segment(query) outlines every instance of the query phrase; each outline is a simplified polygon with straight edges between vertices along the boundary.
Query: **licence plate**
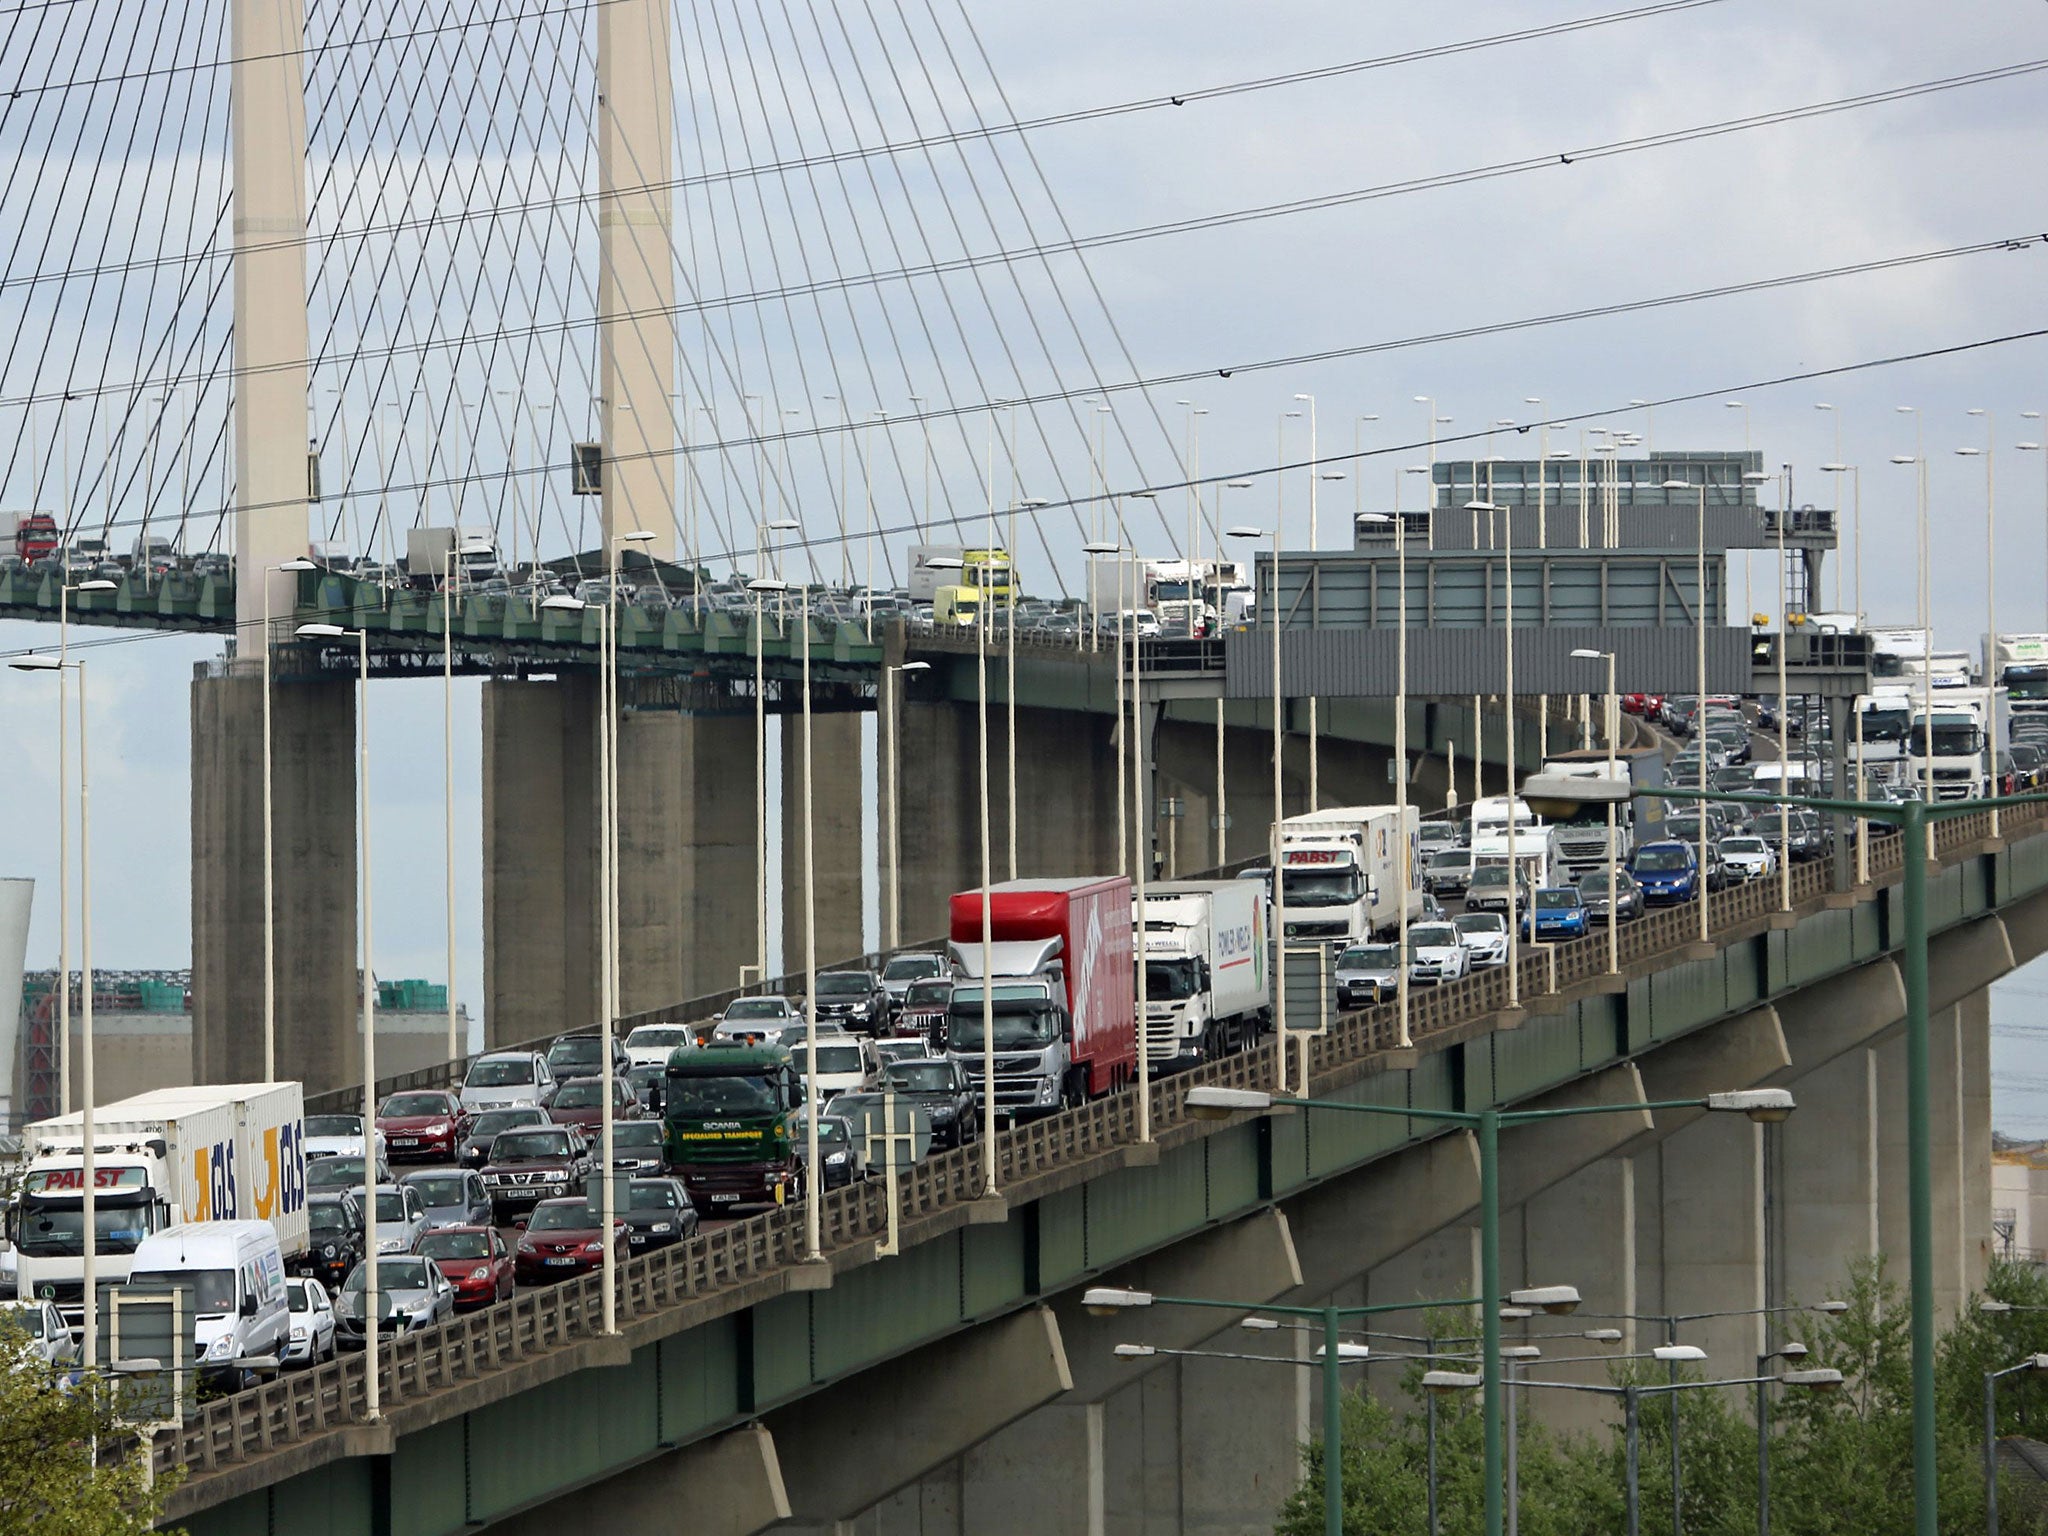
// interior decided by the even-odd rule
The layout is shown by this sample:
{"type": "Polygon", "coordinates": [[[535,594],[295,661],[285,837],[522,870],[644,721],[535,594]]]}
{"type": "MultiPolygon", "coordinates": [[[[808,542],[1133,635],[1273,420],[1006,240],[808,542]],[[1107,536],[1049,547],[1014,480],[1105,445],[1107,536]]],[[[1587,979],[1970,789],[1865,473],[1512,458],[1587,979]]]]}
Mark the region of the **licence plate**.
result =
{"type": "Polygon", "coordinates": [[[738,1193],[720,1192],[718,1193],[711,1193],[708,1197],[713,1204],[723,1203],[737,1203],[739,1199],[738,1193]]]}
{"type": "Polygon", "coordinates": [[[419,1145],[420,1138],[414,1137],[394,1137],[391,1144],[395,1146],[410,1147],[419,1145]]]}
{"type": "Polygon", "coordinates": [[[560,1267],[567,1267],[572,1265],[577,1261],[572,1257],[550,1257],[543,1260],[547,1266],[560,1267]]]}

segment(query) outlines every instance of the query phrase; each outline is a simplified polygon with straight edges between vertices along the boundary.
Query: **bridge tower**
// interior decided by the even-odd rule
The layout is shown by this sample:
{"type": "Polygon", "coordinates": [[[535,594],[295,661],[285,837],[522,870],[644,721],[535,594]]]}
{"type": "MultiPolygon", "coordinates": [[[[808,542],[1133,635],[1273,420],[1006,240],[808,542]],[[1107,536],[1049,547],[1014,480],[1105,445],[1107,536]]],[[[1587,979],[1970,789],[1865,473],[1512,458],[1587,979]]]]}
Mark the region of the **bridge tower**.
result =
{"type": "MultiPolygon", "coordinates": [[[[201,1082],[258,1080],[264,1069],[264,715],[262,652],[290,622],[295,578],[273,568],[307,553],[308,453],[305,116],[302,0],[232,0],[233,312],[236,634],[228,666],[203,670],[192,685],[192,905],[195,1078],[201,1082]]],[[[275,689],[271,698],[276,1069],[322,1089],[349,1079],[356,960],[355,727],[351,684],[332,681],[275,689]]]]}

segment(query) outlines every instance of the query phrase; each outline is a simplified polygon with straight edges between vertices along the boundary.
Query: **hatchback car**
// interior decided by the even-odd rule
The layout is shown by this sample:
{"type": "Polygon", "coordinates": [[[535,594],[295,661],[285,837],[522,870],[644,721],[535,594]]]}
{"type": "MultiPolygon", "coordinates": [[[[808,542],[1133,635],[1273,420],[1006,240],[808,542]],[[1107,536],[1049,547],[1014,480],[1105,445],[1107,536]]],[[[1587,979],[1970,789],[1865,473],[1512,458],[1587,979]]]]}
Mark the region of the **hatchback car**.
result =
{"type": "Polygon", "coordinates": [[[78,1356],[77,1346],[55,1303],[48,1300],[12,1300],[0,1301],[0,1331],[12,1329],[25,1336],[27,1353],[53,1371],[68,1372],[76,1365],[78,1356]]]}
{"type": "Polygon", "coordinates": [[[1764,878],[1776,872],[1777,858],[1770,845],[1761,835],[1726,835],[1717,843],[1716,851],[1724,866],[1740,879],[1745,880],[1764,878]]]}
{"type": "Polygon", "coordinates": [[[735,998],[718,1017],[713,1030],[713,1038],[749,1044],[760,1044],[783,1029],[804,1022],[802,1013],[785,997],[778,995],[759,995],[735,998]]]}
{"type": "MultiPolygon", "coordinates": [[[[599,1076],[573,1078],[560,1087],[548,1108],[549,1117],[558,1124],[578,1127],[586,1133],[586,1141],[594,1137],[603,1119],[605,1099],[605,1080],[599,1076]]],[[[641,1118],[642,1112],[639,1100],[622,1072],[611,1079],[612,1118],[616,1122],[641,1118]]]]}
{"type": "MultiPolygon", "coordinates": [[[[601,1034],[593,1032],[579,1032],[558,1037],[549,1048],[545,1061],[559,1084],[577,1077],[602,1073],[603,1042],[601,1034]]],[[[611,1046],[613,1070],[622,1075],[630,1064],[620,1041],[614,1036],[611,1046]]]]}
{"type": "MultiPolygon", "coordinates": [[[[454,1311],[454,1293],[451,1285],[436,1263],[413,1254],[377,1258],[378,1322],[381,1339],[416,1332],[447,1320],[454,1311]]],[[[366,1341],[366,1299],[368,1263],[358,1266],[334,1301],[337,1340],[344,1349],[362,1349],[366,1341]]]]}
{"type": "Polygon", "coordinates": [[[1363,944],[1348,947],[1338,955],[1334,970],[1337,1005],[1340,1010],[1357,1009],[1395,998],[1398,992],[1399,955],[1396,946],[1389,944],[1363,944]]]}
{"type": "MultiPolygon", "coordinates": [[[[337,1189],[350,1189],[360,1192],[365,1182],[364,1159],[359,1155],[352,1156],[343,1154],[308,1162],[305,1177],[308,1192],[337,1189]]],[[[389,1183],[392,1177],[388,1161],[379,1156],[375,1176],[378,1183],[389,1183]]]]}
{"type": "Polygon", "coordinates": [[[537,1052],[509,1051],[485,1054],[471,1063],[458,1096],[464,1109],[475,1112],[491,1108],[544,1105],[556,1087],[556,1076],[545,1058],[537,1052]]]}
{"type": "Polygon", "coordinates": [[[374,1245],[380,1255],[411,1253],[417,1241],[428,1230],[425,1209],[417,1191],[402,1185],[381,1185],[375,1190],[374,1245]]]}
{"type": "MultiPolygon", "coordinates": [[[[1471,912],[1497,911],[1505,914],[1510,906],[1508,865],[1483,866],[1473,871],[1465,893],[1466,911],[1471,912]]],[[[1517,878],[1513,904],[1518,910],[1526,908],[1531,893],[1527,877],[1517,878]]]]}
{"type": "Polygon", "coordinates": [[[625,1190],[625,1209],[620,1214],[627,1228],[630,1251],[635,1255],[674,1245],[697,1232],[700,1218],[681,1180],[669,1176],[631,1179],[625,1190]]]}
{"type": "Polygon", "coordinates": [[[614,1123],[612,1167],[615,1171],[635,1176],[657,1176],[666,1171],[662,1123],[652,1118],[614,1123]]]}
{"type": "Polygon", "coordinates": [[[1409,960],[1411,981],[1440,983],[1464,978],[1470,971],[1470,952],[1461,941],[1457,930],[1451,923],[1418,925],[1409,929],[1409,960]]]}
{"type": "MultiPolygon", "coordinates": [[[[307,1115],[304,1120],[304,1153],[307,1161],[339,1155],[361,1157],[364,1149],[362,1116],[354,1113],[307,1115]]],[[[388,1157],[388,1149],[381,1130],[376,1137],[379,1155],[388,1157]]]]}
{"type": "Polygon", "coordinates": [[[1531,905],[1521,918],[1521,931],[1524,938],[1539,942],[1553,942],[1584,937],[1589,927],[1589,913],[1577,886],[1542,887],[1536,891],[1531,905]]]}
{"type": "Polygon", "coordinates": [[[378,1109],[376,1127],[386,1138],[391,1159],[454,1162],[461,1139],[467,1133],[469,1115],[454,1094],[439,1089],[392,1094],[378,1109]]]}
{"type": "MultiPolygon", "coordinates": [[[[1644,906],[1641,888],[1625,869],[1615,869],[1612,880],[1614,904],[1621,922],[1632,921],[1643,916],[1644,906]]],[[[1610,881],[1608,870],[1603,868],[1580,875],[1578,886],[1591,918],[1604,922],[1608,916],[1610,881]]]]}
{"type": "Polygon", "coordinates": [[[401,1180],[401,1186],[413,1190],[423,1204],[428,1231],[449,1227],[488,1224],[491,1219],[491,1204],[480,1177],[473,1169],[416,1171],[401,1180]]]}
{"type": "MultiPolygon", "coordinates": [[[[545,1200],[536,1206],[515,1250],[514,1269],[516,1281],[522,1285],[559,1282],[601,1267],[604,1247],[601,1209],[581,1195],[545,1200]]],[[[614,1218],[612,1239],[616,1256],[622,1259],[631,1253],[630,1230],[624,1221],[614,1218]]]]}
{"type": "Polygon", "coordinates": [[[949,967],[944,956],[930,952],[914,952],[895,955],[886,962],[881,973],[881,983],[890,1000],[892,1011],[900,1008],[912,984],[917,981],[949,978],[949,967]]]}
{"type": "Polygon", "coordinates": [[[453,1289],[455,1310],[468,1310],[508,1298],[514,1291],[513,1257],[502,1236],[491,1225],[482,1225],[447,1227],[430,1233],[421,1241],[419,1255],[437,1265],[453,1289]]]}
{"type": "MultiPolygon", "coordinates": [[[[853,1122],[844,1115],[826,1113],[818,1116],[818,1148],[822,1169],[821,1187],[827,1191],[846,1186],[865,1175],[865,1163],[855,1136],[853,1122]]],[[[800,1161],[808,1160],[809,1132],[801,1117],[792,1120],[790,1131],[794,1151],[800,1161]]]]}
{"type": "Polygon", "coordinates": [[[1457,916],[1451,922],[1468,951],[1472,969],[1506,964],[1508,957],[1508,930],[1505,916],[1501,913],[1468,911],[1457,916]]]}
{"type": "Polygon", "coordinates": [[[1469,883],[1471,874],[1469,851],[1454,848],[1437,852],[1430,856],[1422,872],[1422,887],[1426,892],[1439,897],[1456,896],[1463,894],[1469,883]]]}
{"type": "Polygon", "coordinates": [[[1659,841],[1638,848],[1630,861],[1629,871],[1641,887],[1646,905],[1670,905],[1692,901],[1699,895],[1698,864],[1692,848],[1686,844],[1672,841],[1659,841]]]}
{"type": "Polygon", "coordinates": [[[287,1342],[279,1357],[282,1365],[312,1365],[333,1357],[338,1350],[333,1303],[319,1279],[295,1278],[286,1282],[289,1319],[287,1342]]]}
{"type": "Polygon", "coordinates": [[[952,1147],[971,1143],[979,1132],[978,1095],[970,1076],[960,1063],[949,1058],[913,1058],[889,1064],[883,1071],[881,1086],[899,1099],[923,1108],[929,1118],[933,1147],[952,1147]]]}
{"type": "Polygon", "coordinates": [[[481,1168],[489,1161],[489,1153],[497,1135],[504,1131],[520,1127],[552,1124],[546,1110],[535,1106],[484,1110],[476,1115],[458,1150],[458,1162],[462,1167],[481,1168]]]}

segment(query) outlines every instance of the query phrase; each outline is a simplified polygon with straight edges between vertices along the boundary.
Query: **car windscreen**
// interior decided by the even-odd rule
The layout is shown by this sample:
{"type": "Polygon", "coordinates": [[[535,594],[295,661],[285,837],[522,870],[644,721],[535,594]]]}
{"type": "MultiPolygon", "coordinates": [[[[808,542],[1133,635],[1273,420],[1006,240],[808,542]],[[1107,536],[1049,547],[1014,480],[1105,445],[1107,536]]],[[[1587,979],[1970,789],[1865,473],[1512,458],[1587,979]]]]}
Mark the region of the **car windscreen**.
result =
{"type": "Polygon", "coordinates": [[[552,1131],[527,1131],[513,1130],[499,1135],[492,1145],[493,1162],[558,1161],[570,1157],[570,1138],[566,1132],[552,1131]]]}
{"type": "Polygon", "coordinates": [[[439,1093],[417,1093],[413,1094],[396,1094],[387,1099],[380,1110],[380,1115],[384,1117],[413,1117],[445,1114],[449,1111],[447,1101],[439,1093]]]}
{"type": "Polygon", "coordinates": [[[886,1081],[891,1087],[908,1092],[945,1092],[955,1087],[952,1065],[940,1062],[907,1062],[890,1066],[886,1074],[886,1081]]]}
{"type": "Polygon", "coordinates": [[[489,1237],[481,1232],[443,1231],[430,1234],[421,1240],[419,1251],[422,1256],[433,1259],[480,1260],[490,1257],[489,1237]]]}
{"type": "Polygon", "coordinates": [[[1337,964],[1338,970],[1391,970],[1397,963],[1395,947],[1389,945],[1355,946],[1344,951],[1339,957],[1337,964]]]}
{"type": "Polygon", "coordinates": [[[461,1203],[465,1197],[465,1179],[455,1175],[417,1177],[408,1181],[408,1186],[416,1191],[423,1205],[430,1207],[446,1207],[461,1203]]]}
{"type": "Polygon", "coordinates": [[[551,1202],[544,1202],[534,1210],[528,1225],[528,1232],[593,1229],[601,1225],[598,1214],[588,1203],[576,1202],[557,1205],[551,1202]]]}
{"type": "Polygon", "coordinates": [[[340,1206],[330,1201],[308,1202],[309,1225],[312,1231],[338,1234],[345,1233],[349,1228],[348,1219],[340,1206]]]}
{"type": "Polygon", "coordinates": [[[604,1101],[602,1080],[597,1079],[571,1081],[559,1089],[553,1100],[553,1107],[557,1109],[600,1108],[604,1101]]]}
{"type": "Polygon", "coordinates": [[[326,1137],[361,1137],[362,1127],[360,1117],[353,1115],[316,1115],[306,1117],[303,1123],[305,1135],[309,1138],[326,1137]]]}
{"type": "MultiPolygon", "coordinates": [[[[816,1047],[817,1069],[820,1074],[841,1074],[859,1072],[863,1067],[861,1048],[853,1045],[821,1045],[816,1047]]],[[[794,1052],[796,1063],[800,1072],[806,1068],[810,1048],[806,1045],[794,1052]]]]}
{"type": "Polygon", "coordinates": [[[771,1020],[789,1017],[789,1007],[783,999],[777,998],[749,998],[737,999],[726,1008],[723,1016],[728,1020],[771,1020]]]}
{"type": "Polygon", "coordinates": [[[527,1085],[534,1081],[534,1069],[530,1059],[487,1058],[474,1064],[465,1080],[465,1086],[482,1088],[527,1085]]]}
{"type": "Polygon", "coordinates": [[[1431,857],[1428,867],[1436,871],[1452,871],[1469,867],[1469,853],[1461,850],[1450,850],[1437,853],[1431,857]]]}
{"type": "Polygon", "coordinates": [[[1691,864],[1691,857],[1685,849],[1667,846],[1654,846],[1640,851],[1637,856],[1636,867],[1637,871],[1660,872],[1673,872],[1687,870],[1691,864]]]}
{"type": "Polygon", "coordinates": [[[1456,929],[1449,925],[1423,925],[1410,929],[1411,948],[1444,947],[1455,946],[1458,942],[1456,929]]]}
{"type": "Polygon", "coordinates": [[[912,983],[905,995],[905,1006],[911,1008],[944,1008],[951,996],[952,982],[942,979],[930,979],[912,983]]]}
{"type": "Polygon", "coordinates": [[[614,1147],[634,1147],[638,1148],[659,1147],[662,1142],[662,1132],[658,1122],[650,1120],[615,1122],[612,1132],[614,1147]]]}
{"type": "Polygon", "coordinates": [[[220,1315],[234,1312],[236,1305],[236,1288],[234,1271],[230,1269],[205,1269],[152,1272],[148,1278],[168,1282],[188,1282],[194,1287],[194,1310],[201,1315],[220,1315]]]}
{"type": "Polygon", "coordinates": [[[1576,891],[1546,889],[1537,891],[1535,899],[1536,908],[1544,910],[1567,910],[1578,906],[1579,900],[1576,891]]]}
{"type": "Polygon", "coordinates": [[[1461,914],[1452,920],[1459,934],[1488,933],[1505,933],[1505,920],[1497,914],[1489,913],[1461,914]]]}
{"type": "Polygon", "coordinates": [[[678,1209],[681,1204],[673,1184],[663,1183],[633,1184],[629,1189],[628,1208],[635,1210],[649,1210],[678,1209]]]}
{"type": "Polygon", "coordinates": [[[537,1109],[521,1107],[512,1109],[487,1111],[477,1116],[472,1127],[473,1136],[478,1139],[486,1138],[515,1127],[542,1123],[545,1117],[543,1112],[537,1109]]]}
{"type": "Polygon", "coordinates": [[[672,1047],[690,1043],[692,1036],[688,1029],[680,1026],[655,1025],[638,1027],[628,1035],[626,1042],[627,1048],[672,1047]]]}
{"type": "Polygon", "coordinates": [[[884,980],[929,977],[941,967],[937,956],[929,955],[897,956],[886,963],[883,973],[884,980]]]}
{"type": "MultiPolygon", "coordinates": [[[[423,1290],[430,1287],[427,1264],[419,1258],[407,1256],[382,1259],[376,1264],[376,1278],[380,1291],[423,1290]]],[[[345,1290],[359,1294],[366,1288],[367,1266],[361,1264],[350,1277],[345,1290]]]]}
{"type": "Polygon", "coordinates": [[[871,992],[871,984],[867,976],[861,973],[826,973],[817,978],[817,993],[821,996],[857,996],[871,992]]]}
{"type": "Polygon", "coordinates": [[[376,1219],[380,1222],[403,1222],[409,1219],[402,1194],[394,1190],[378,1190],[376,1197],[376,1219]]]}

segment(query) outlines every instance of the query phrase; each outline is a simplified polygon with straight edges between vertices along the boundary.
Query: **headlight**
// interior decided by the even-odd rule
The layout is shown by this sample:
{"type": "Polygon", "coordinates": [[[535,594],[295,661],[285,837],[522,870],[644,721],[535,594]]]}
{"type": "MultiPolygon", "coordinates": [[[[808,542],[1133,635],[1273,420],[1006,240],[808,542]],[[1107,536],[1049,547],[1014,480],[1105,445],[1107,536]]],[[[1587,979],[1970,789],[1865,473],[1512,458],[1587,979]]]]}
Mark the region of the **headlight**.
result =
{"type": "Polygon", "coordinates": [[[296,1325],[290,1328],[290,1338],[294,1340],[304,1340],[307,1336],[307,1330],[305,1327],[296,1325]]]}
{"type": "Polygon", "coordinates": [[[446,1121],[437,1121],[425,1127],[422,1134],[430,1136],[438,1136],[447,1134],[450,1124],[446,1121]]]}
{"type": "Polygon", "coordinates": [[[388,1254],[401,1252],[405,1245],[402,1237],[393,1236],[379,1238],[377,1247],[379,1254],[388,1254]]]}
{"type": "Polygon", "coordinates": [[[333,1260],[337,1255],[337,1250],[335,1244],[323,1244],[321,1251],[322,1258],[329,1260],[333,1260]]]}
{"type": "Polygon", "coordinates": [[[847,1160],[847,1154],[843,1152],[834,1152],[827,1155],[825,1161],[828,1166],[837,1166],[845,1164],[847,1160]]]}
{"type": "Polygon", "coordinates": [[[232,1358],[234,1342],[232,1333],[224,1333],[215,1339],[206,1352],[206,1358],[213,1360],[232,1358]]]}
{"type": "Polygon", "coordinates": [[[929,1112],[930,1119],[935,1123],[951,1120],[956,1115],[956,1106],[950,1105],[933,1106],[929,1112]]]}
{"type": "Polygon", "coordinates": [[[473,1282],[488,1280],[491,1276],[491,1270],[486,1266],[479,1266],[471,1272],[469,1279],[473,1282]]]}
{"type": "Polygon", "coordinates": [[[587,1242],[584,1246],[584,1252],[591,1254],[602,1254],[604,1250],[604,1244],[601,1239],[587,1242]]]}
{"type": "Polygon", "coordinates": [[[657,1222],[652,1224],[650,1229],[653,1233],[664,1234],[671,1232],[674,1228],[670,1222],[657,1222]]]}

